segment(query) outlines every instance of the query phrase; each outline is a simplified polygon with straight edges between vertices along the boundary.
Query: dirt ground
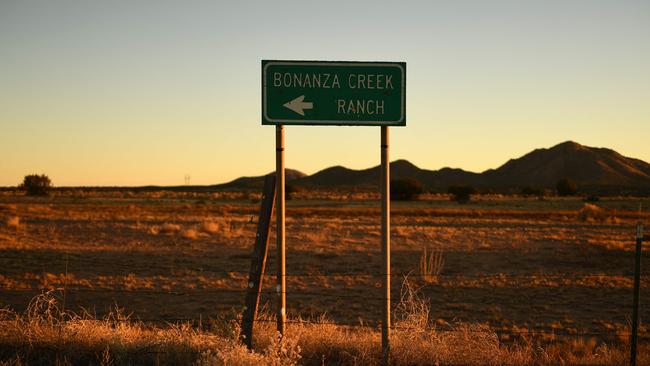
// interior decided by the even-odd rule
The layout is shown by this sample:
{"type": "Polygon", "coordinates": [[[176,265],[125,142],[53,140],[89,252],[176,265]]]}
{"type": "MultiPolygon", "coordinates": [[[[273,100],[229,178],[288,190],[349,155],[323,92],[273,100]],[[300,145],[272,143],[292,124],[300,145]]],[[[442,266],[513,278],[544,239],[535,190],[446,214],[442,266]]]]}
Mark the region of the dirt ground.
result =
{"type": "MultiPolygon", "coordinates": [[[[430,196],[419,202],[394,202],[392,209],[392,297],[397,304],[405,277],[430,301],[432,322],[442,328],[456,322],[479,322],[507,334],[523,331],[589,334],[605,338],[616,338],[629,331],[632,300],[635,225],[639,219],[649,222],[649,214],[636,212],[640,203],[650,208],[650,200],[620,198],[604,199],[594,204],[604,209],[597,214],[579,216],[584,204],[580,198],[543,200],[502,196],[480,197],[462,206],[443,196],[430,196]],[[440,274],[426,281],[419,266],[423,248],[441,254],[444,261],[440,274]]],[[[35,295],[50,289],[59,290],[67,309],[101,316],[117,306],[136,319],[157,322],[232,316],[242,311],[259,206],[255,196],[227,197],[208,194],[67,194],[44,198],[30,198],[6,193],[0,196],[0,306],[23,311],[35,295]]],[[[345,198],[328,200],[290,200],[287,211],[287,297],[289,318],[326,316],[333,321],[346,324],[376,324],[380,317],[381,280],[379,223],[380,215],[378,201],[345,198]]],[[[264,313],[274,312],[275,237],[271,238],[262,302],[264,313]]],[[[642,297],[650,285],[647,275],[648,247],[643,253],[642,297]]],[[[641,319],[650,318],[650,308],[642,306],[641,319]]]]}

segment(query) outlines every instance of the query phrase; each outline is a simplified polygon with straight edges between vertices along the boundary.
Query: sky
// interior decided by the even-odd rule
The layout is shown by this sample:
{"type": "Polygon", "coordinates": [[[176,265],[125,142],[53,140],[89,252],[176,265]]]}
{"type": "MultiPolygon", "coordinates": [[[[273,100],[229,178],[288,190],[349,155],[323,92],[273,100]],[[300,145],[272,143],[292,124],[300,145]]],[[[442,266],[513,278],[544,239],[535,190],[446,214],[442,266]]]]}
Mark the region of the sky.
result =
{"type": "MultiPolygon", "coordinates": [[[[495,167],[532,150],[572,140],[585,145],[611,148],[624,155],[650,161],[650,4],[647,0],[475,1],[182,1],[0,0],[0,186],[16,186],[27,173],[48,174],[55,186],[102,185],[182,185],[187,174],[191,184],[212,184],[275,170],[275,127],[261,125],[261,59],[407,62],[407,126],[391,128],[391,160],[406,159],[426,170],[453,167],[478,172],[495,167]]],[[[380,163],[380,127],[286,126],[286,166],[310,174],[335,164],[360,170],[380,163]]]]}

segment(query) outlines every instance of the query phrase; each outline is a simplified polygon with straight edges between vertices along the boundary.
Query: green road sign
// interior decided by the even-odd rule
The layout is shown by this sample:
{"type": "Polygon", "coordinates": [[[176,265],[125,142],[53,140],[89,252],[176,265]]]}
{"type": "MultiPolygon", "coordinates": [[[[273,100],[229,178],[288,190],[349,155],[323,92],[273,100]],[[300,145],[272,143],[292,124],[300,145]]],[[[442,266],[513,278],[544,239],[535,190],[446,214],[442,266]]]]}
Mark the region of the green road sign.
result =
{"type": "Polygon", "coordinates": [[[406,62],[335,62],[313,61],[284,61],[262,60],[262,125],[345,125],[368,126],[406,126],[406,62]]]}

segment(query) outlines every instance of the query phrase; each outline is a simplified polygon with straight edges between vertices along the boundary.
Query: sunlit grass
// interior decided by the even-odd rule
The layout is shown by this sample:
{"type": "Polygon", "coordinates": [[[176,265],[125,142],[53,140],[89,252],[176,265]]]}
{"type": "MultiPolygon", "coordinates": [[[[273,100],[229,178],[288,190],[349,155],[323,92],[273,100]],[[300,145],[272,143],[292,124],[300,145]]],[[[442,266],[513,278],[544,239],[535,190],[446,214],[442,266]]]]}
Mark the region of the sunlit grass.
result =
{"type": "MultiPolygon", "coordinates": [[[[46,292],[34,298],[24,313],[19,314],[7,309],[0,311],[0,345],[1,365],[59,364],[82,365],[90,364],[113,365],[140,364],[183,365],[318,365],[325,364],[348,365],[379,365],[381,360],[380,332],[374,328],[338,326],[323,316],[312,320],[290,319],[285,338],[278,338],[273,322],[259,322],[255,327],[253,352],[248,350],[239,343],[239,319],[207,321],[200,326],[187,323],[153,325],[130,319],[123,309],[117,308],[99,320],[87,313],[77,314],[62,308],[61,292],[46,292]]],[[[464,323],[458,323],[450,328],[438,330],[428,320],[430,310],[426,301],[410,286],[405,286],[395,312],[395,328],[391,340],[391,365],[553,365],[560,364],[583,365],[620,365],[625,363],[628,348],[582,339],[545,345],[531,340],[505,344],[501,343],[495,332],[485,325],[464,323]]],[[[643,345],[640,350],[639,365],[650,361],[648,346],[643,345]]]]}

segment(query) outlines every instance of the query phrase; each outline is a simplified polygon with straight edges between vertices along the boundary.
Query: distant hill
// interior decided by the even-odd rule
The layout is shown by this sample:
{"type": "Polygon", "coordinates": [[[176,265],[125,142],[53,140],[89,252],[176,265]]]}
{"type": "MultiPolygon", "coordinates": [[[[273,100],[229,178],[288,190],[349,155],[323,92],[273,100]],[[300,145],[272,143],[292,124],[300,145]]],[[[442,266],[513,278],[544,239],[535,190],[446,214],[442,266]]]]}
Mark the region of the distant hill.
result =
{"type": "MultiPolygon", "coordinates": [[[[391,179],[416,179],[423,183],[426,189],[435,190],[445,190],[451,185],[469,185],[485,189],[508,190],[517,190],[525,186],[541,188],[553,188],[559,179],[566,178],[572,179],[584,190],[596,190],[606,192],[617,192],[622,191],[650,193],[650,164],[638,159],[625,157],[610,149],[589,147],[568,141],[549,148],[537,149],[519,158],[510,160],[496,169],[491,169],[481,173],[468,172],[461,169],[443,168],[439,170],[426,170],[418,167],[406,160],[398,160],[391,163],[391,179]]],[[[286,170],[287,182],[299,186],[330,189],[350,187],[367,188],[377,188],[380,177],[380,166],[359,170],[355,170],[335,165],[308,176],[298,171],[286,170]]],[[[215,188],[224,188],[241,189],[262,187],[263,176],[258,177],[244,177],[225,184],[215,186],[215,188]]]]}
{"type": "MultiPolygon", "coordinates": [[[[418,167],[406,160],[398,160],[390,163],[391,179],[416,179],[422,182],[425,186],[430,188],[439,187],[446,187],[455,184],[467,184],[474,181],[479,175],[459,169],[446,168],[436,171],[425,170],[418,167]]],[[[312,175],[298,179],[292,183],[298,185],[318,187],[327,187],[331,188],[340,186],[377,187],[380,177],[380,165],[375,167],[363,170],[353,170],[338,166],[322,170],[312,175]]]]}
{"type": "MultiPolygon", "coordinates": [[[[210,187],[216,189],[260,189],[263,187],[265,174],[261,176],[245,177],[241,177],[227,183],[219,184],[210,187]]],[[[287,183],[292,181],[306,176],[307,175],[297,170],[289,169],[285,169],[285,179],[287,183]]],[[[275,173],[276,172],[272,172],[268,174],[275,173]]]]}
{"type": "Polygon", "coordinates": [[[588,147],[571,141],[567,141],[548,149],[537,149],[517,159],[512,159],[497,169],[484,172],[482,176],[484,185],[490,186],[535,185],[543,187],[552,187],[560,179],[567,177],[573,180],[581,186],[650,187],[650,164],[640,160],[622,156],[612,149],[588,147]]]}

